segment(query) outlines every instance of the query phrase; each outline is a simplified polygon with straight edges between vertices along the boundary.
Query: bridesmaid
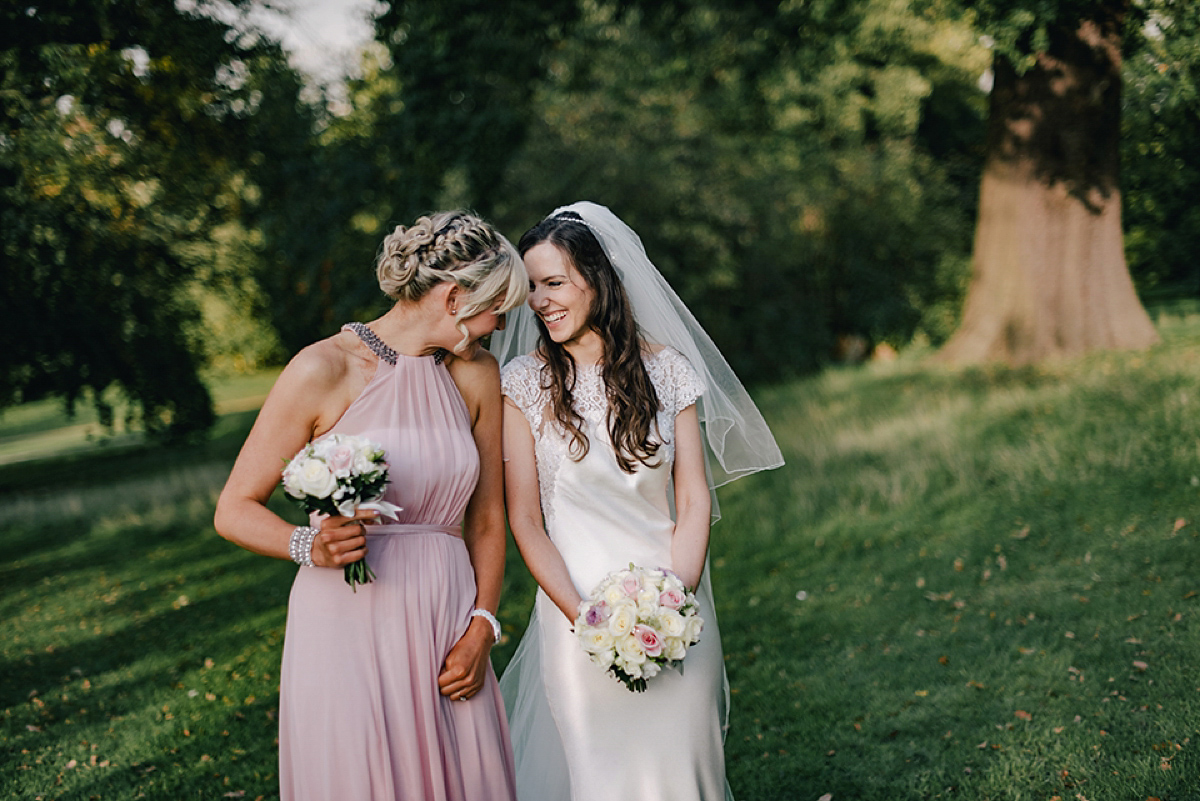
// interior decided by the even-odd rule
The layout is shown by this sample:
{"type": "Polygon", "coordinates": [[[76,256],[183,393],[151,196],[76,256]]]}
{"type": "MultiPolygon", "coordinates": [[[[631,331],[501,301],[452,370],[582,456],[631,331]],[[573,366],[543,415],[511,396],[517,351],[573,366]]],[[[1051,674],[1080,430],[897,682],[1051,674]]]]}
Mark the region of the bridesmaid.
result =
{"type": "Polygon", "coordinates": [[[495,615],[501,589],[505,542],[501,450],[499,370],[495,358],[477,345],[480,339],[504,327],[504,313],[525,300],[528,279],[515,248],[488,223],[465,212],[442,212],[399,227],[385,239],[376,267],[380,286],[396,305],[370,324],[355,323],[299,352],[280,375],[243,447],[217,505],[215,527],[222,536],[251,551],[286,560],[295,548],[300,565],[289,603],[280,692],[280,791],[284,801],[399,801],[512,801],[515,797],[514,770],[503,706],[488,656],[500,630],[495,615]],[[385,447],[390,479],[384,498],[402,508],[397,523],[379,521],[373,513],[311,518],[309,527],[293,527],[265,506],[280,479],[281,465],[306,443],[334,432],[363,435],[385,447]],[[342,580],[342,566],[365,557],[377,578],[353,592],[342,580]]]}

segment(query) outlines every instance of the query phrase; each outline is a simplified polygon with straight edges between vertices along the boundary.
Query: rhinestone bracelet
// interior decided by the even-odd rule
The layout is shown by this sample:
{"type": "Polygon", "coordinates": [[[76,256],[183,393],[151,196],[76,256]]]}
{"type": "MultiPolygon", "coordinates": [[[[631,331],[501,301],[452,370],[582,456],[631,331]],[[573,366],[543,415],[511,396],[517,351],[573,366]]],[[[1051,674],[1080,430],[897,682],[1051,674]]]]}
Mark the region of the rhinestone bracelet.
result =
{"type": "Polygon", "coordinates": [[[494,642],[498,643],[501,638],[502,634],[500,623],[494,615],[488,610],[480,608],[475,608],[471,614],[471,618],[478,617],[482,617],[491,625],[494,637],[494,642]]]}
{"type": "Polygon", "coordinates": [[[313,542],[320,530],[314,527],[306,526],[297,526],[291,534],[289,544],[289,554],[292,560],[302,566],[313,567],[312,554],[312,548],[313,542]]]}

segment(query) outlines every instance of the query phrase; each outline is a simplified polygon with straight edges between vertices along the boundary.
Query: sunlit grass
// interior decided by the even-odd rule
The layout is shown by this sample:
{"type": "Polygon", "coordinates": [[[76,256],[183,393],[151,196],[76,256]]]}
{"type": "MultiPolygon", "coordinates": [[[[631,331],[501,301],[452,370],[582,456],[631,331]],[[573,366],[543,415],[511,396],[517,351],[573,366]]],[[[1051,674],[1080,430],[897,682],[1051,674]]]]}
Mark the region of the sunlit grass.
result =
{"type": "MultiPolygon", "coordinates": [[[[949,370],[914,359],[843,370],[757,393],[789,461],[786,468],[739,481],[722,491],[723,518],[712,534],[713,579],[733,694],[727,753],[731,785],[740,801],[842,799],[1199,799],[1200,683],[1190,661],[1200,650],[1196,551],[1200,517],[1200,313],[1186,309],[1157,319],[1165,343],[1145,353],[1114,353],[1038,368],[949,370]]],[[[286,598],[295,567],[238,550],[211,531],[212,503],[253,415],[244,412],[223,417],[211,444],[167,454],[146,448],[112,456],[96,451],[0,467],[0,491],[8,514],[0,525],[1,795],[24,799],[275,797],[277,684],[286,598]]],[[[511,549],[502,617],[507,638],[494,654],[498,670],[510,656],[527,618],[533,583],[511,549]]]]}
{"type": "MultiPolygon", "coordinates": [[[[124,426],[125,405],[118,393],[110,392],[106,397],[116,411],[111,429],[102,425],[94,407],[87,399],[81,400],[69,414],[60,400],[46,399],[3,410],[0,414],[0,465],[20,463],[31,460],[92,451],[99,447],[115,450],[124,450],[146,444],[143,433],[124,426]]],[[[277,369],[252,374],[227,376],[211,382],[214,405],[219,415],[256,410],[261,404],[278,374],[277,369]]]]}
{"type": "Polygon", "coordinates": [[[734,484],[723,497],[725,518],[713,532],[714,581],[734,698],[727,749],[734,792],[744,798],[971,799],[1198,799],[1196,738],[1200,731],[1200,686],[1189,661],[1200,645],[1193,551],[1200,531],[1200,318],[1193,313],[1158,320],[1167,342],[1144,354],[1109,354],[1033,369],[946,370],[908,362],[841,371],[759,396],[790,460],[787,469],[734,484]]]}

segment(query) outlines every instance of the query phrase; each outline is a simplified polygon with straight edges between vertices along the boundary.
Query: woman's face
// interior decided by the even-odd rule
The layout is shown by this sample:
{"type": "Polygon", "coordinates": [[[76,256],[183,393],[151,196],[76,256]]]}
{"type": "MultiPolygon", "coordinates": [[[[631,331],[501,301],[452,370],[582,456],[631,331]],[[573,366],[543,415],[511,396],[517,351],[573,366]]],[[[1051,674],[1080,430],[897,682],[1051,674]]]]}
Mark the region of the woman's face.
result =
{"type": "Polygon", "coordinates": [[[555,244],[543,242],[528,250],[523,258],[530,281],[529,307],[541,318],[551,339],[559,344],[568,344],[577,341],[591,330],[589,324],[595,292],[578,272],[565,252],[555,244]]]}

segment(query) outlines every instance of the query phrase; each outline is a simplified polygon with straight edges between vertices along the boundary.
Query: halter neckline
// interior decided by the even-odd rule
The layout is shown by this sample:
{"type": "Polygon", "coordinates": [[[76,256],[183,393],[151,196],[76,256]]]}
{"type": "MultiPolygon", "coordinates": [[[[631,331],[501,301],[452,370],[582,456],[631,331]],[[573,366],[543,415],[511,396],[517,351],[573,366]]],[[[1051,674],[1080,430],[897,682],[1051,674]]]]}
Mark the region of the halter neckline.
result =
{"type": "MultiPolygon", "coordinates": [[[[380,359],[392,365],[396,364],[400,355],[406,354],[400,354],[382,341],[374,331],[364,323],[358,322],[351,322],[342,326],[342,330],[349,330],[356,334],[364,344],[380,359]]],[[[447,351],[440,348],[432,355],[436,364],[443,364],[447,351]]],[[[425,358],[423,357],[409,357],[405,358],[425,358]]]]}

